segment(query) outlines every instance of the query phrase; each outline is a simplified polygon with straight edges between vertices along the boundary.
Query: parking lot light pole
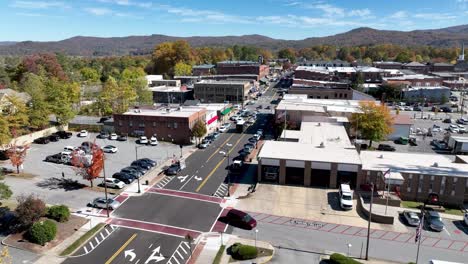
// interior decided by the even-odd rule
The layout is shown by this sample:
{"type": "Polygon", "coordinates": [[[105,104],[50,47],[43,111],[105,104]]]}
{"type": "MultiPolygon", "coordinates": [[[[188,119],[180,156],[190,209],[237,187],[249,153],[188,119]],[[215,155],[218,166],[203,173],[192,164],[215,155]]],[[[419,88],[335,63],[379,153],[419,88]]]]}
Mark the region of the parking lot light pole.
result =
{"type": "MultiPolygon", "coordinates": [[[[140,184],[140,177],[141,176],[137,177],[138,193],[141,193],[140,184]]],[[[139,146],[135,146],[135,152],[136,160],[138,160],[138,150],[139,146]]]]}
{"type": "Polygon", "coordinates": [[[103,154],[102,158],[103,166],[104,185],[105,193],[106,207],[106,211],[107,217],[108,219],[110,215],[109,212],[109,204],[108,197],[107,184],[105,180],[106,180],[105,163],[105,157],[103,154]]]}
{"type": "Polygon", "coordinates": [[[258,231],[260,230],[256,229],[255,230],[255,247],[257,250],[257,239],[258,231]]]}
{"type": "Polygon", "coordinates": [[[365,260],[368,260],[369,251],[370,233],[371,222],[372,212],[373,195],[374,191],[374,185],[375,184],[371,183],[371,190],[370,207],[368,221],[367,239],[366,249],[366,253],[365,260]]]}

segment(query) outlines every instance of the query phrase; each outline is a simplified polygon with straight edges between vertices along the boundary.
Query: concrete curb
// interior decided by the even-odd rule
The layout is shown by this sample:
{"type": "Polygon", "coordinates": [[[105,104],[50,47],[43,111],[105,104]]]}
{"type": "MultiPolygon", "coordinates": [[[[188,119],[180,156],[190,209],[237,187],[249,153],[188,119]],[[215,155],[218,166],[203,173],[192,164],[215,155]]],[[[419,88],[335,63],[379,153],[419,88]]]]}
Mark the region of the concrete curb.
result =
{"type": "MultiPolygon", "coordinates": [[[[56,255],[59,257],[63,257],[67,258],[70,257],[74,257],[69,255],[72,255],[74,253],[94,237],[94,233],[92,236],[87,239],[87,240],[83,242],[73,251],[69,254],[64,256],[56,255]]],[[[105,224],[99,229],[95,232],[95,234],[99,233],[103,229],[107,227],[108,225],[109,224],[105,224]]],[[[81,236],[78,238],[69,245],[69,246],[79,239],[81,236]]],[[[74,256],[76,257],[80,257],[84,255],[80,255],[81,256],[74,256]]],[[[94,249],[89,252],[89,253],[93,251],[94,249]]],[[[87,232],[83,234],[84,236],[87,232]]],[[[64,251],[66,249],[65,247],[64,251]]],[[[87,254],[83,254],[85,255],[87,254]]]]}

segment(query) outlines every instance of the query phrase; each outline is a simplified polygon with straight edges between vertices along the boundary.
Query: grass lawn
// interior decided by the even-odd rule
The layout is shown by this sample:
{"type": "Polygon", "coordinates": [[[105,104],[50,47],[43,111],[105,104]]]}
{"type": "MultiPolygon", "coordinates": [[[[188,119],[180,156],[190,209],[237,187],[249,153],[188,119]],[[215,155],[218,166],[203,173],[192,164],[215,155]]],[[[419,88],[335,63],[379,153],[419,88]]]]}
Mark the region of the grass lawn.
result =
{"type": "Polygon", "coordinates": [[[100,223],[87,232],[63,251],[63,252],[60,253],[60,256],[64,256],[68,255],[72,253],[90,238],[96,233],[103,227],[105,226],[105,223],[100,223]]]}
{"type": "Polygon", "coordinates": [[[222,245],[219,249],[217,253],[213,262],[213,264],[219,264],[221,260],[221,259],[226,247],[225,245],[222,245]]]}
{"type": "MultiPolygon", "coordinates": [[[[405,208],[418,209],[424,204],[420,202],[408,201],[401,201],[401,206],[405,208]]],[[[444,213],[453,215],[462,216],[463,216],[463,212],[459,209],[457,208],[453,208],[445,207],[445,211],[444,213]]]]}

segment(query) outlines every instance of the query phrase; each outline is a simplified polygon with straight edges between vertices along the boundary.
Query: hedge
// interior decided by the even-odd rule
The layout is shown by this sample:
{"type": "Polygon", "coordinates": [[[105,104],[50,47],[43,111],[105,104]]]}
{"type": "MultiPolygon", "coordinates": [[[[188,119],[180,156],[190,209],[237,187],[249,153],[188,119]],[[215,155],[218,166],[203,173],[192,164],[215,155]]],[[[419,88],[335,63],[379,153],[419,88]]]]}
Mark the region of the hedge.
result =
{"type": "Polygon", "coordinates": [[[54,205],[48,209],[48,218],[54,219],[55,220],[59,222],[65,222],[69,220],[70,215],[70,211],[68,207],[64,205],[54,205]]]}
{"type": "Polygon", "coordinates": [[[53,240],[55,238],[57,231],[57,227],[55,223],[53,221],[49,220],[39,222],[35,222],[30,228],[27,233],[27,237],[30,242],[42,245],[43,246],[48,242],[53,240]]]}
{"type": "Polygon", "coordinates": [[[330,262],[333,264],[361,264],[361,262],[359,262],[349,257],[336,253],[335,253],[330,256],[330,262]]]}
{"type": "Polygon", "coordinates": [[[248,245],[244,245],[240,243],[236,243],[231,246],[231,255],[234,259],[239,260],[245,260],[252,259],[257,257],[257,248],[253,246],[248,245]]]}

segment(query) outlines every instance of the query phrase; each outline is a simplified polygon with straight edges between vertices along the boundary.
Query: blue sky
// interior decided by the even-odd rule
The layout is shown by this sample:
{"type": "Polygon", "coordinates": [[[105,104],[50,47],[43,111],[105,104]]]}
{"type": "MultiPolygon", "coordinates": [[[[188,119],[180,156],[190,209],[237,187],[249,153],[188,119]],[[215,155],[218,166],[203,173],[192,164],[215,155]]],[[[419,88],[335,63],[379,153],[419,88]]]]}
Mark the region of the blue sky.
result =
{"type": "Polygon", "coordinates": [[[34,40],[38,41],[59,40],[79,35],[104,37],[138,35],[162,34],[176,36],[212,36],[258,34],[284,39],[301,39],[309,37],[325,36],[344,32],[354,28],[366,26],[379,29],[400,30],[428,29],[445,27],[463,24],[468,24],[468,0],[344,0],[340,1],[286,0],[184,0],[37,0],[0,0],[0,41],[15,41],[34,40]]]}

